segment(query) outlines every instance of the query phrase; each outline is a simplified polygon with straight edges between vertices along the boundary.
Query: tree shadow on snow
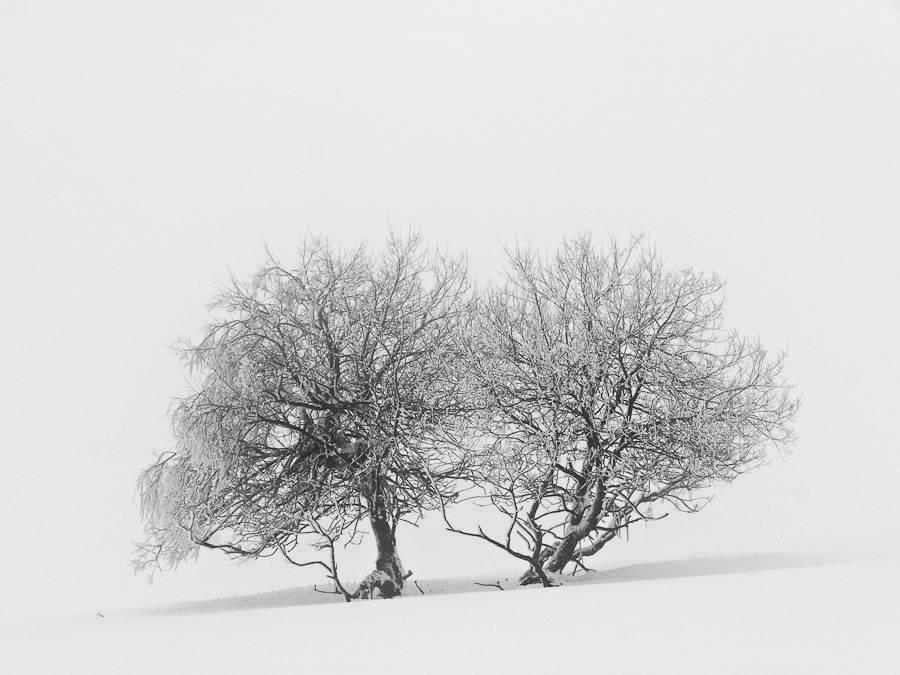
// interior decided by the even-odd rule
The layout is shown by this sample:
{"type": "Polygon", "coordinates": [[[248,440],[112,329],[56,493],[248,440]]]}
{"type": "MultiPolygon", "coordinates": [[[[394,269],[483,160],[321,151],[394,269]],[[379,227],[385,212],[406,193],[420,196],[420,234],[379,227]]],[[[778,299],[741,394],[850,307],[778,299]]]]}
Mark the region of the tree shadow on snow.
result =
{"type": "Polygon", "coordinates": [[[593,571],[565,580],[564,584],[595,583],[616,583],[742,573],[807,567],[834,564],[843,561],[838,559],[790,557],[782,554],[768,554],[730,557],[700,558],[636,564],[607,570],[593,571]]]}
{"type": "MultiPolygon", "coordinates": [[[[839,559],[803,557],[791,557],[779,554],[701,558],[636,564],[605,570],[593,571],[573,577],[560,577],[564,585],[618,583],[777,570],[835,564],[847,561],[839,559]]],[[[342,596],[327,592],[331,588],[299,587],[268,592],[178,604],[150,610],[154,614],[196,614],[290,607],[318,604],[344,603],[342,596]]],[[[486,576],[482,578],[424,580],[415,585],[410,584],[409,591],[403,594],[411,597],[470,592],[490,592],[499,583],[503,591],[517,588],[515,577],[486,576]]]]}

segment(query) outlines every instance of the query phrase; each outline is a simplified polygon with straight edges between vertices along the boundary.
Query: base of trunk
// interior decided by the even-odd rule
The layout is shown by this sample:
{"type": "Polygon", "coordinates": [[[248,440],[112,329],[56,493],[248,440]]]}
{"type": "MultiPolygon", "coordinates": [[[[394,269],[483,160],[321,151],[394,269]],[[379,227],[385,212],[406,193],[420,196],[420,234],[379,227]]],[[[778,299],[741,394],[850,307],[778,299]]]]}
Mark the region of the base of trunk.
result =
{"type": "Polygon", "coordinates": [[[518,584],[523,586],[542,583],[542,581],[534,570],[535,569],[530,569],[520,576],[518,580],[518,584]]]}
{"type": "MultiPolygon", "coordinates": [[[[543,573],[550,572],[558,572],[562,570],[553,569],[553,559],[558,553],[558,545],[543,550],[537,562],[543,573]]],[[[543,577],[532,565],[518,580],[519,585],[527,585],[540,583],[545,586],[552,585],[544,573],[543,577]]]]}
{"type": "Polygon", "coordinates": [[[354,598],[363,599],[373,599],[379,597],[387,599],[399,596],[402,592],[403,584],[402,579],[396,580],[386,572],[381,570],[375,570],[366,576],[353,596],[354,598]]]}
{"type": "Polygon", "coordinates": [[[396,597],[401,595],[405,579],[412,574],[405,572],[397,552],[394,529],[385,517],[377,517],[373,514],[370,520],[377,549],[377,555],[375,563],[375,570],[365,577],[352,598],[369,599],[380,597],[386,599],[396,597]]]}

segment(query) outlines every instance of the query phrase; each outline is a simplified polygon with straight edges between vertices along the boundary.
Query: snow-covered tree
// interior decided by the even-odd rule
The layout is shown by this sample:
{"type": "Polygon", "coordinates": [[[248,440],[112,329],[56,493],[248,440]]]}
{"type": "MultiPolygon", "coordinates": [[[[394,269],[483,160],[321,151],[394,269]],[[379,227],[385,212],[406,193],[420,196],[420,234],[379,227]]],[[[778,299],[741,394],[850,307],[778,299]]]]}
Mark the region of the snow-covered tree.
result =
{"type": "Polygon", "coordinates": [[[489,541],[532,565],[521,581],[550,583],[546,573],[560,573],[569,564],[579,565],[635,522],[660,517],[651,508],[663,501],[689,512],[702,506],[706,487],[728,481],[762,463],[769,447],[783,448],[792,439],[789,425],[799,407],[782,375],[784,355],[769,360],[762,346],[723,329],[721,282],[716,276],[666,269],[659,255],[634,238],[624,248],[613,241],[605,251],[597,251],[587,237],[568,239],[555,257],[545,259],[521,248],[510,255],[506,285],[488,293],[471,328],[467,371],[482,412],[472,419],[475,440],[468,447],[473,485],[508,518],[508,526],[501,532],[452,528],[489,541]]]}
{"type": "Polygon", "coordinates": [[[407,576],[397,550],[396,529],[400,520],[453,499],[454,468],[435,442],[459,410],[458,379],[451,369],[459,360],[455,333],[467,310],[469,289],[463,258],[428,251],[417,234],[404,238],[391,236],[381,256],[363,246],[347,251],[319,239],[309,239],[299,249],[299,261],[290,270],[270,258],[248,285],[234,281],[213,305],[214,319],[198,344],[183,342],[178,348],[195,376],[195,393],[177,401],[172,416],[176,447],[143,472],[138,483],[147,536],[134,563],[137,569],[176,564],[207,546],[244,559],[279,554],[298,565],[321,565],[347,600],[351,597],[338,578],[334,546],[354,538],[366,521],[378,548],[375,569],[356,592],[363,597],[398,595],[407,576]],[[331,556],[296,559],[296,546],[305,538],[331,556]]]}

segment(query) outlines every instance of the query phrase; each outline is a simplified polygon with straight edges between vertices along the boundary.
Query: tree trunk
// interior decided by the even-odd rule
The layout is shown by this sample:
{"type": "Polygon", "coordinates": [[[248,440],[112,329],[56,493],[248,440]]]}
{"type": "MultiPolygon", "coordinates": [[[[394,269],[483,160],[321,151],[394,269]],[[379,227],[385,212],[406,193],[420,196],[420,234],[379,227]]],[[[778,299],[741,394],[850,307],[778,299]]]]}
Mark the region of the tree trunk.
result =
{"type": "Polygon", "coordinates": [[[549,572],[557,573],[561,573],[567,564],[574,560],[575,551],[582,538],[581,533],[573,534],[563,539],[556,548],[545,564],[544,569],[549,572]]]}
{"type": "MultiPolygon", "coordinates": [[[[550,548],[544,550],[539,558],[542,569],[549,573],[562,573],[567,564],[575,560],[575,552],[579,543],[585,536],[581,527],[570,532],[567,536],[550,548]]],[[[543,582],[534,569],[530,569],[519,578],[519,585],[526,585],[543,582]]]]}
{"type": "Polygon", "coordinates": [[[398,555],[394,533],[390,523],[386,518],[380,518],[374,514],[369,517],[377,548],[377,555],[375,569],[363,581],[353,597],[364,599],[370,599],[375,597],[390,598],[401,595],[405,579],[409,577],[411,573],[406,572],[398,555]]]}
{"type": "MultiPolygon", "coordinates": [[[[519,577],[519,586],[528,586],[531,584],[539,584],[543,582],[533,567],[529,567],[527,572],[519,577]]],[[[542,551],[540,556],[538,559],[538,566],[542,568],[553,553],[553,549],[547,548],[542,551]]]]}

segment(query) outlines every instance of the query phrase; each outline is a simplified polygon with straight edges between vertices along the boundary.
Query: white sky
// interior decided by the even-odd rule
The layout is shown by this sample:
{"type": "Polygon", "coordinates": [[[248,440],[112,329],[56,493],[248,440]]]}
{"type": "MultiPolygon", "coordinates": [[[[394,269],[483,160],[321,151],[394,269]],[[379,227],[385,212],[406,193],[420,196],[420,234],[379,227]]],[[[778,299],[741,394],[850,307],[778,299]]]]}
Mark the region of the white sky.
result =
{"type": "MultiPolygon", "coordinates": [[[[263,260],[263,241],[287,261],[301,232],[329,233],[339,241],[383,240],[388,224],[418,226],[433,242],[468,248],[473,268],[484,277],[497,267],[502,244],[519,238],[550,246],[572,231],[645,233],[675,265],[717,272],[728,281],[727,311],[731,326],[789,353],[789,373],[804,397],[794,454],[722,490],[705,512],[650,525],[598,562],[776,550],[851,550],[900,546],[893,491],[900,468],[895,426],[899,371],[896,267],[900,242],[900,3],[850,2],[443,3],[155,2],[56,3],[0,1],[0,590],[6,612],[229,594],[311,583],[319,578],[274,561],[235,568],[213,552],[148,588],[126,566],[141,528],[132,492],[138,472],[172,444],[166,414],[170,399],[184,392],[183,370],[167,347],[178,334],[194,335],[207,319],[206,305],[230,271],[244,278],[263,260]]],[[[404,533],[400,554],[420,579],[507,564],[484,546],[433,528],[404,533]]],[[[370,569],[372,555],[354,551],[348,575],[370,569]]]]}

